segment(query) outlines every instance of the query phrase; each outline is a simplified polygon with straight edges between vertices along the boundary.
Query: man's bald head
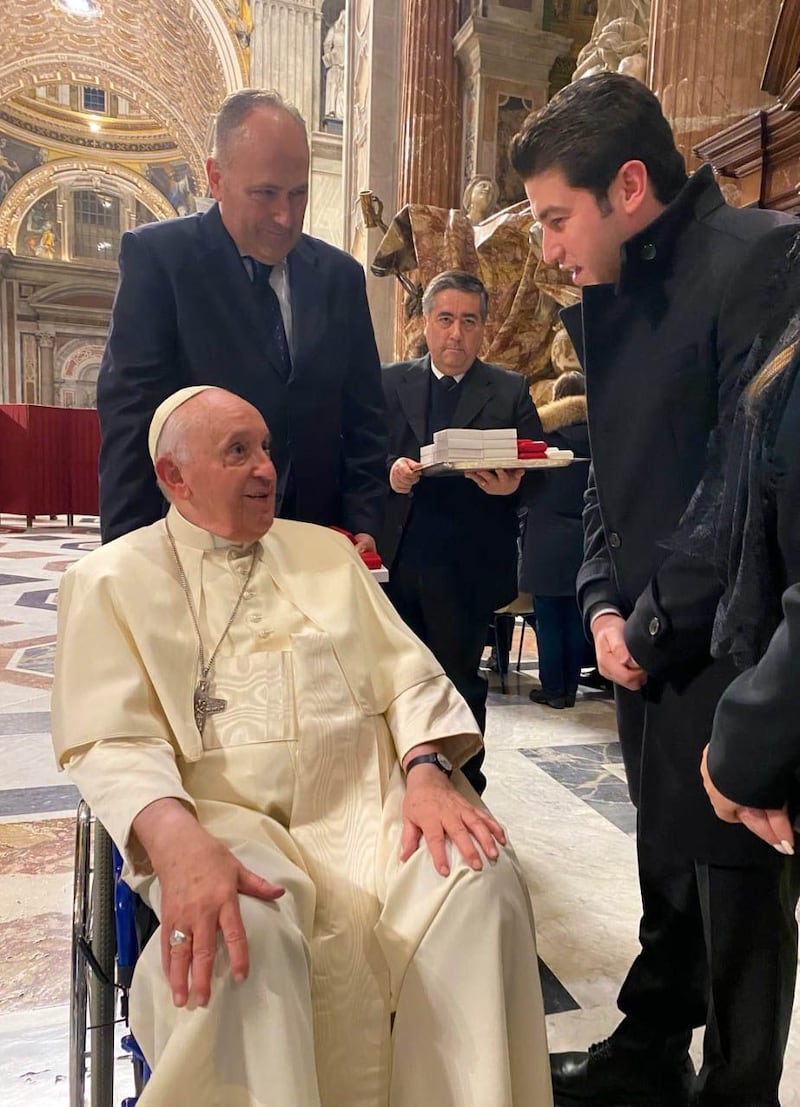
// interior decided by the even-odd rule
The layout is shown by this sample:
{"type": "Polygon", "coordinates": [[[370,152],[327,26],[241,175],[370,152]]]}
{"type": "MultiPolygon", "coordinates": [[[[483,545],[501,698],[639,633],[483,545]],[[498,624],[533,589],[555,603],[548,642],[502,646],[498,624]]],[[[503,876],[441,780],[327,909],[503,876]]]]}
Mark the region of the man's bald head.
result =
{"type": "Polygon", "coordinates": [[[229,97],[219,114],[214,154],[207,160],[207,171],[211,193],[219,203],[222,223],[241,253],[271,266],[282,262],[300,239],[308,197],[309,149],[305,126],[296,109],[275,94],[254,90],[243,90],[229,97]]]}

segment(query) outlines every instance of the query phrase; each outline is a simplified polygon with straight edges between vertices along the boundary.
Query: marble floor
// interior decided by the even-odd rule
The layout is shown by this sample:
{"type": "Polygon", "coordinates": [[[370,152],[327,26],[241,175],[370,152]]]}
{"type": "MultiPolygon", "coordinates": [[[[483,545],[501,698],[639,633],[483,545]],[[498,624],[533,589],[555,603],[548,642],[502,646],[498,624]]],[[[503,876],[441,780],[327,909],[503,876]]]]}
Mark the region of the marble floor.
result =
{"type": "MultiPolygon", "coordinates": [[[[26,533],[21,521],[5,516],[0,521],[0,747],[4,772],[0,784],[0,1095],[1,1107],[67,1107],[67,1011],[75,790],[55,769],[49,738],[49,701],[55,637],[55,592],[64,569],[100,542],[94,519],[71,529],[41,519],[26,533]]],[[[614,996],[635,952],[639,905],[635,876],[634,818],[626,793],[610,702],[583,691],[574,709],[560,712],[531,704],[526,693],[536,684],[531,632],[527,632],[521,673],[511,672],[504,694],[492,675],[487,742],[487,801],[509,831],[527,875],[535,908],[552,1049],[582,1048],[611,1031],[617,1020],[614,996]]],[[[800,1018],[794,1019],[782,1089],[782,1107],[800,1107],[800,1018]]],[[[130,1094],[124,1062],[120,1094],[130,1094]]]]}

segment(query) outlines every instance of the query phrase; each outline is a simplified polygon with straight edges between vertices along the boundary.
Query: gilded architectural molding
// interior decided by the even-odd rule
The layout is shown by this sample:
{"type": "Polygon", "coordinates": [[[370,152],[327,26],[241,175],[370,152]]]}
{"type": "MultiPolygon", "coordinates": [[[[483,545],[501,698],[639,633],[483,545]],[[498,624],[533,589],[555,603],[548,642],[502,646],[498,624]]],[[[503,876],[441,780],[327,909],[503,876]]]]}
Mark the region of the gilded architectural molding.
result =
{"type": "Polygon", "coordinates": [[[14,249],[23,219],[36,200],[55,188],[62,186],[71,188],[80,187],[95,190],[107,190],[117,195],[133,193],[138,200],[161,219],[174,217],[177,213],[161,192],[143,177],[115,163],[98,163],[83,159],[60,159],[43,165],[29,172],[10,189],[0,209],[0,248],[14,249]]]}
{"type": "Polygon", "coordinates": [[[0,42],[4,43],[0,68],[0,102],[42,84],[79,84],[102,88],[135,104],[171,136],[198,182],[204,180],[204,166],[214,113],[225,95],[246,83],[248,70],[247,20],[249,9],[246,3],[234,4],[228,0],[104,0],[102,20],[77,19],[58,10],[51,0],[6,0],[0,7],[0,42]]]}

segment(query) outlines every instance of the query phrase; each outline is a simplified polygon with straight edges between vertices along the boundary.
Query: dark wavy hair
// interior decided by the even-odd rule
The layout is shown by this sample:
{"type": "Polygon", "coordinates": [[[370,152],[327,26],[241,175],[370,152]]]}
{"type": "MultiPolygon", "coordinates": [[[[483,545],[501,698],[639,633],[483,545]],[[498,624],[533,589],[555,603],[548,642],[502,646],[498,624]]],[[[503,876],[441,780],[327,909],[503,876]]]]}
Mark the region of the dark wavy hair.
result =
{"type": "Polygon", "coordinates": [[[684,159],[676,147],[673,134],[656,96],[634,77],[605,72],[580,79],[560,90],[544,108],[530,115],[509,146],[511,163],[523,181],[552,169],[560,170],[570,187],[590,190],[602,208],[611,184],[622,165],[636,159],[645,164],[657,198],[663,204],[669,204],[685,184],[687,177],[684,159]]]}

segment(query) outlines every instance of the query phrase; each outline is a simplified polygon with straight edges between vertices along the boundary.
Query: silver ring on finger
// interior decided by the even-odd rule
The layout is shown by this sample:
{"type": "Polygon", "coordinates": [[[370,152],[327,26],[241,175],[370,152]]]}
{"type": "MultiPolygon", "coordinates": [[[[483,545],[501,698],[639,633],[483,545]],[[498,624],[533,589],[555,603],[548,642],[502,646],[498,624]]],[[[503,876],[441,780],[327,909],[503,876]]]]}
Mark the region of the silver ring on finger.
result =
{"type": "Polygon", "coordinates": [[[175,928],[171,932],[169,936],[168,943],[171,950],[189,941],[190,936],[179,929],[175,928]]]}

